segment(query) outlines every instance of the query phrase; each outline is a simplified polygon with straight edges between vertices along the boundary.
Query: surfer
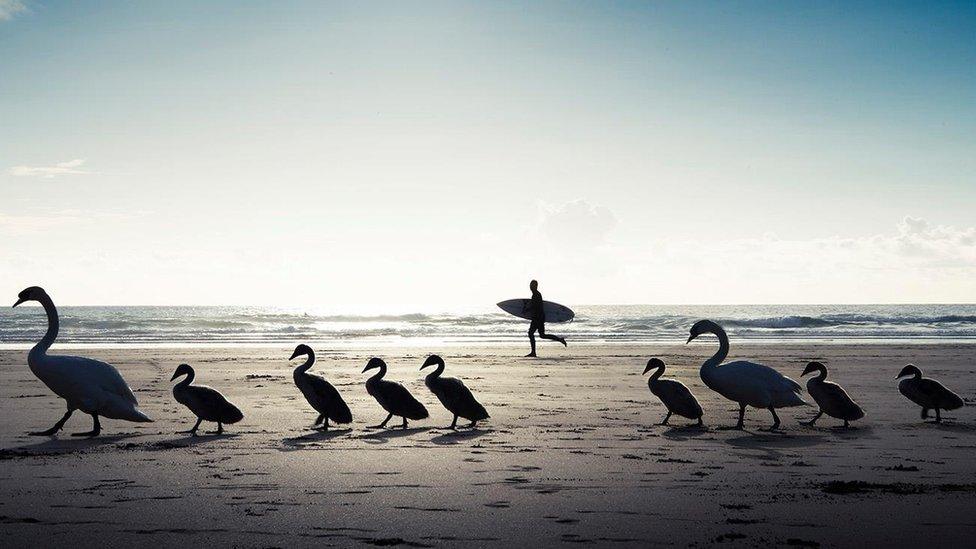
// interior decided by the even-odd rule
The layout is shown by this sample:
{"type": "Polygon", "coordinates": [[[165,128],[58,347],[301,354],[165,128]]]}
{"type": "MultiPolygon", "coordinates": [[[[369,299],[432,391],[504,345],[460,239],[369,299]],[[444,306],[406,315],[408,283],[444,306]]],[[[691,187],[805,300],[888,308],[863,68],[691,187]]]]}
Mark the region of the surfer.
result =
{"type": "Polygon", "coordinates": [[[568,346],[564,338],[550,334],[546,334],[545,329],[545,315],[542,296],[538,289],[538,281],[532,280],[529,285],[532,295],[531,299],[526,304],[527,312],[531,313],[531,323],[528,332],[531,348],[531,352],[525,357],[536,357],[536,343],[534,335],[537,330],[541,338],[561,342],[564,346],[568,346]]]}

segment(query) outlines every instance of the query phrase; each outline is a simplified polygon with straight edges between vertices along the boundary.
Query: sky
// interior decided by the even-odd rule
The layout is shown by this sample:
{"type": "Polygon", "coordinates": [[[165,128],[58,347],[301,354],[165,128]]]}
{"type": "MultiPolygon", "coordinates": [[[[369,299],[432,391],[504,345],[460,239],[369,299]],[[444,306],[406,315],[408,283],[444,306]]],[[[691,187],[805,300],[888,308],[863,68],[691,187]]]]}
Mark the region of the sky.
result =
{"type": "Polygon", "coordinates": [[[275,305],[358,310],[465,309],[526,295],[528,279],[538,278],[545,298],[570,304],[907,303],[976,302],[976,3],[968,2],[244,2],[0,0],[0,297],[34,284],[44,286],[59,304],[118,305],[182,304],[275,305]]]}

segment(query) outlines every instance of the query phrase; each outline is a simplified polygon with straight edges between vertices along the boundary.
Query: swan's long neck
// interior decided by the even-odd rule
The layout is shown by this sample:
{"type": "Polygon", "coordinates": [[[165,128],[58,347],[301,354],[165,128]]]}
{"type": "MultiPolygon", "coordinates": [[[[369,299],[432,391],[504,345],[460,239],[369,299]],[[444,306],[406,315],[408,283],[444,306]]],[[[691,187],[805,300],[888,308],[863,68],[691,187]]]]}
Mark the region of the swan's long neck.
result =
{"type": "Polygon", "coordinates": [[[815,378],[816,380],[821,382],[825,380],[827,376],[827,369],[824,367],[822,367],[818,369],[819,371],[819,375],[815,378]]]}
{"type": "Polygon", "coordinates": [[[713,357],[709,359],[702,365],[702,370],[714,368],[723,362],[728,355],[730,347],[728,336],[722,328],[716,325],[711,331],[719,340],[720,345],[719,349],[713,357]]]}
{"type": "Polygon", "coordinates": [[[191,384],[195,377],[195,372],[191,369],[188,373],[183,380],[176,384],[174,388],[178,388],[183,389],[187,387],[191,384]]]}
{"type": "Polygon", "coordinates": [[[443,372],[445,368],[445,364],[442,360],[437,363],[437,368],[426,376],[427,379],[433,379],[439,377],[443,372]]]}
{"type": "Polygon", "coordinates": [[[294,373],[297,374],[304,373],[308,371],[314,363],[315,359],[314,351],[310,351],[305,362],[295,368],[294,373]]]}
{"type": "Polygon", "coordinates": [[[665,366],[660,366],[662,367],[657,368],[652,374],[649,379],[649,383],[655,381],[660,378],[663,374],[665,370],[665,366]]]}
{"type": "Polygon", "coordinates": [[[387,367],[384,362],[379,368],[379,371],[368,380],[370,381],[377,381],[383,378],[387,372],[387,367]]]}
{"type": "Polygon", "coordinates": [[[38,300],[42,305],[46,313],[48,321],[48,327],[47,331],[41,340],[33,347],[33,352],[37,352],[44,355],[56,339],[59,332],[59,318],[57,310],[53,302],[49,296],[45,295],[38,300]]]}

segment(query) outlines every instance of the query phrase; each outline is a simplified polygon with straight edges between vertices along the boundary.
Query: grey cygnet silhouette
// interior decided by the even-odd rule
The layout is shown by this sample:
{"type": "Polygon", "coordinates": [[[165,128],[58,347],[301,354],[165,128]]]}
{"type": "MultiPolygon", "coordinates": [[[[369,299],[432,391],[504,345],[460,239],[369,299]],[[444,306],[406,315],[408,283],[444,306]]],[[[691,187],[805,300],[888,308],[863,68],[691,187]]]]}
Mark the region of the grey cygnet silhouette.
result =
{"type": "Polygon", "coordinates": [[[471,392],[460,379],[441,376],[446,366],[444,360],[439,355],[430,355],[420,368],[422,370],[435,364],[437,368],[426,376],[425,384],[438,399],[447,410],[453,414],[453,420],[448,429],[455,429],[459,416],[470,421],[469,428],[474,428],[479,420],[484,420],[490,417],[486,410],[475,398],[471,392]]]}
{"type": "Polygon", "coordinates": [[[328,431],[330,421],[341,424],[351,423],[352,416],[349,408],[335,387],[322,377],[307,372],[315,362],[315,352],[308,346],[300,343],[295,349],[289,360],[303,355],[307,356],[306,361],[294,369],[293,378],[296,385],[305,397],[308,402],[319,414],[312,426],[313,429],[318,429],[328,431]]]}
{"type": "Polygon", "coordinates": [[[652,370],[656,370],[647,381],[650,392],[659,398],[667,409],[667,414],[659,425],[667,425],[672,413],[686,418],[698,420],[696,426],[703,426],[703,411],[697,399],[684,384],[676,380],[670,379],[660,379],[666,368],[665,363],[657,358],[650,358],[642,374],[646,374],[652,370]]]}
{"type": "Polygon", "coordinates": [[[382,359],[375,357],[369,360],[362,373],[364,373],[372,369],[380,370],[366,381],[367,392],[374,397],[384,410],[389,414],[386,419],[374,428],[384,428],[393,416],[400,416],[402,420],[402,429],[407,429],[407,420],[419,420],[429,417],[427,409],[401,384],[383,379],[387,371],[387,365],[382,359]]]}
{"type": "Polygon", "coordinates": [[[567,347],[567,341],[562,337],[551,334],[547,334],[545,330],[545,319],[544,301],[541,294],[538,290],[538,282],[535,280],[531,280],[529,285],[532,295],[526,306],[529,310],[532,316],[528,333],[531,350],[525,357],[536,357],[536,342],[534,334],[538,331],[539,337],[544,339],[556,341],[567,347]]]}
{"type": "Polygon", "coordinates": [[[189,409],[198,418],[195,424],[189,431],[182,431],[195,436],[200,425],[204,420],[218,423],[216,434],[223,434],[223,424],[233,424],[243,420],[243,414],[239,408],[230,402],[217,390],[207,386],[191,384],[195,377],[194,369],[187,364],[180,364],[172,376],[171,381],[185,375],[185,379],[175,385],[172,391],[175,399],[189,409]]]}
{"type": "Polygon", "coordinates": [[[842,387],[835,383],[826,381],[827,369],[824,364],[815,361],[809,363],[803,371],[801,377],[819,371],[819,375],[807,381],[807,391],[818,405],[819,409],[817,413],[811,420],[799,423],[813,427],[815,423],[823,414],[842,420],[844,428],[849,428],[849,422],[861,419],[865,416],[862,408],[856,403],[842,387]]]}
{"type": "Polygon", "coordinates": [[[101,431],[99,416],[135,422],[152,422],[150,418],[139,409],[137,400],[130,388],[116,368],[104,362],[82,357],[48,355],[47,352],[56,339],[59,331],[59,316],[53,301],[43,288],[32,286],[20,292],[14,307],[28,301],[36,301],[42,305],[47,316],[48,327],[44,336],[28,353],[28,365],[34,375],[57,395],[66,401],[67,410],[63,417],[50,429],[28,433],[37,436],[51,436],[59,432],[76,409],[93,416],[93,426],[91,431],[71,434],[80,437],[96,437],[101,431]]]}
{"type": "Polygon", "coordinates": [[[774,421],[770,430],[779,428],[780,422],[775,410],[779,408],[806,405],[799,395],[802,389],[798,383],[767,366],[747,361],[737,361],[721,364],[728,354],[730,346],[727,334],[719,325],[709,320],[700,320],[692,326],[687,343],[706,333],[711,333],[719,339],[720,347],[714,356],[704,362],[700,369],[700,377],[707,387],[739,405],[739,417],[735,428],[740,430],[744,428],[744,415],[746,406],[767,409],[772,415],[774,421]]]}
{"type": "Polygon", "coordinates": [[[935,409],[936,423],[941,423],[941,410],[953,410],[961,407],[965,404],[959,396],[934,379],[923,377],[920,369],[914,365],[910,364],[903,368],[895,378],[901,378],[907,376],[913,376],[899,382],[899,392],[916,404],[922,407],[921,416],[923,420],[927,418],[929,409],[935,409]]]}

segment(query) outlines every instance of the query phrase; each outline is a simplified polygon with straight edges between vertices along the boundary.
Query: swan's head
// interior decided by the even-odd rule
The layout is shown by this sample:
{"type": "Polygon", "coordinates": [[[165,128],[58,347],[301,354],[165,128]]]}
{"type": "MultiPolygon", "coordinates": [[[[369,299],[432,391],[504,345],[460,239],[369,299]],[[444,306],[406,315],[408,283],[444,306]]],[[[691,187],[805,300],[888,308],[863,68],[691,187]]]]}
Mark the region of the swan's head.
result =
{"type": "Polygon", "coordinates": [[[692,326],[689,337],[686,343],[689,343],[701,335],[707,333],[714,333],[715,329],[718,326],[713,322],[709,320],[700,320],[692,326]]]}
{"type": "Polygon", "coordinates": [[[27,301],[40,301],[42,297],[47,297],[46,291],[42,288],[37,286],[33,286],[25,289],[18,294],[18,299],[13,306],[14,308],[27,301]]]}
{"type": "Polygon", "coordinates": [[[530,290],[534,292],[537,290],[538,286],[538,281],[534,280],[530,280],[529,286],[530,290]]]}
{"type": "Polygon", "coordinates": [[[368,362],[362,372],[364,373],[372,369],[381,368],[387,367],[386,366],[385,362],[381,359],[377,357],[372,357],[368,362]]]}
{"type": "Polygon", "coordinates": [[[299,344],[295,349],[289,360],[295,359],[296,357],[304,355],[312,355],[313,351],[310,347],[304,344],[299,344]]]}
{"type": "Polygon", "coordinates": [[[435,354],[431,354],[426,360],[423,364],[420,369],[421,371],[427,367],[437,365],[443,365],[444,363],[443,359],[439,356],[435,354]]]}
{"type": "Polygon", "coordinates": [[[642,374],[643,375],[649,372],[649,371],[661,368],[662,370],[665,366],[665,363],[661,359],[654,357],[649,360],[642,374]]]}
{"type": "Polygon", "coordinates": [[[826,366],[819,362],[813,361],[808,364],[801,375],[801,377],[808,375],[808,374],[820,371],[826,371],[826,366]]]}
{"type": "Polygon", "coordinates": [[[920,377],[922,374],[920,369],[914,365],[910,364],[905,366],[895,378],[896,379],[903,377],[909,376],[913,376],[920,377]]]}
{"type": "Polygon", "coordinates": [[[187,364],[180,364],[175,371],[170,381],[176,380],[178,378],[184,375],[193,375],[194,373],[193,369],[187,364]]]}

